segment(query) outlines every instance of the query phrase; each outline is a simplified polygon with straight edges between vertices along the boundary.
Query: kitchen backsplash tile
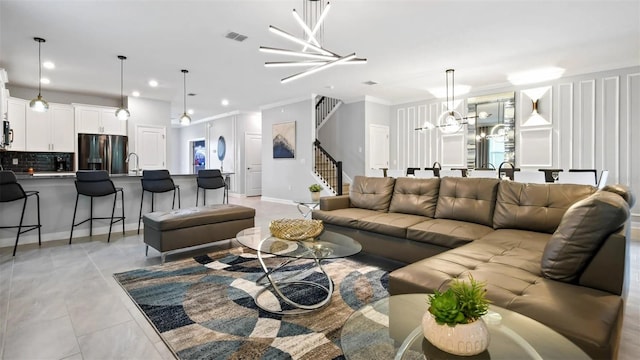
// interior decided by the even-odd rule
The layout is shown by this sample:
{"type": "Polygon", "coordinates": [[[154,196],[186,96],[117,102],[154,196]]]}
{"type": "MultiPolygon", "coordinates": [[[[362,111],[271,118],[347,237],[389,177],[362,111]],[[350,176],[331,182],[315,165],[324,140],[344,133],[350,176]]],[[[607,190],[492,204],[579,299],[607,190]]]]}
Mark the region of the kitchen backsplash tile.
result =
{"type": "Polygon", "coordinates": [[[0,152],[0,163],[4,170],[11,170],[15,172],[28,172],[28,168],[33,168],[34,172],[69,171],[73,171],[74,153],[34,152],[19,152],[7,151],[5,152],[0,152]],[[13,160],[15,159],[19,160],[17,165],[13,165],[13,160]]]}

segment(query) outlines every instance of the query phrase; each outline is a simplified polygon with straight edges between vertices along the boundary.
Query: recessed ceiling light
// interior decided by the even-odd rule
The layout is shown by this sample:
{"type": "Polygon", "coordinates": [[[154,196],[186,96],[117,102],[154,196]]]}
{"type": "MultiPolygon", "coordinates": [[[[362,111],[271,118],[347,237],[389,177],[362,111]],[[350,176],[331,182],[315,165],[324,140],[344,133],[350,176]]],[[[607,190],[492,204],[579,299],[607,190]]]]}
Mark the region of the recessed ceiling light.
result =
{"type": "Polygon", "coordinates": [[[377,85],[378,83],[378,82],[371,80],[367,81],[366,80],[363,84],[371,86],[373,85],[377,85]]]}
{"type": "Polygon", "coordinates": [[[512,74],[508,76],[508,80],[514,85],[519,85],[535,83],[547,81],[557,79],[561,77],[564,73],[565,69],[557,67],[548,67],[544,68],[540,68],[512,74]]]}
{"type": "Polygon", "coordinates": [[[149,86],[153,87],[157,87],[158,86],[158,82],[155,80],[151,80],[148,82],[149,86]]]}
{"type": "Polygon", "coordinates": [[[221,105],[224,106],[228,106],[229,104],[229,100],[225,99],[222,99],[221,101],[221,105]]]}
{"type": "Polygon", "coordinates": [[[194,110],[192,109],[188,109],[187,112],[189,115],[193,115],[194,114],[194,110]]]}
{"type": "Polygon", "coordinates": [[[50,84],[50,79],[46,78],[41,78],[40,81],[43,84],[50,84]]]}
{"type": "Polygon", "coordinates": [[[49,61],[45,61],[43,64],[43,67],[47,69],[53,69],[55,68],[55,64],[53,62],[49,61]]]}
{"type": "Polygon", "coordinates": [[[140,92],[138,91],[133,91],[132,94],[132,96],[137,97],[139,97],[140,96],[140,92]]]}

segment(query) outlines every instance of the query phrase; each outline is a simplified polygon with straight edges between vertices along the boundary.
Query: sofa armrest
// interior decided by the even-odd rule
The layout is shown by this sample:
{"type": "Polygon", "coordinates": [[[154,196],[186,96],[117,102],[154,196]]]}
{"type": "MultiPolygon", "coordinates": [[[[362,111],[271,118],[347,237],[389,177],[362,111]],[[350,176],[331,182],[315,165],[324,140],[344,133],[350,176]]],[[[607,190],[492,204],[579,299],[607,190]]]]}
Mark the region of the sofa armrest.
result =
{"type": "Polygon", "coordinates": [[[349,195],[337,195],[339,196],[322,197],[320,200],[320,210],[330,211],[332,210],[348,208],[350,207],[349,195]]]}
{"type": "Polygon", "coordinates": [[[628,294],[628,286],[630,273],[629,266],[630,258],[629,253],[630,225],[629,220],[624,228],[619,231],[612,234],[607,238],[583,272],[579,279],[579,285],[601,290],[620,295],[626,299],[628,294]]]}

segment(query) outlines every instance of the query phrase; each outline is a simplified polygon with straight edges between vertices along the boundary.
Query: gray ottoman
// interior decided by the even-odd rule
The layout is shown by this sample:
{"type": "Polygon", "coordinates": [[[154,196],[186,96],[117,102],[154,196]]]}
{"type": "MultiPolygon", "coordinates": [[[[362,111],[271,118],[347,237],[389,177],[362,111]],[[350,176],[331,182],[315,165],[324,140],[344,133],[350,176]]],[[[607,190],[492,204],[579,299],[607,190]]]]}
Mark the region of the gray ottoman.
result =
{"type": "Polygon", "coordinates": [[[143,218],[144,226],[144,243],[147,244],[146,251],[147,255],[149,245],[160,252],[163,264],[167,252],[179,249],[206,244],[235,237],[238,232],[254,226],[255,209],[238,205],[228,204],[217,204],[199,207],[179,209],[168,211],[158,211],[145,214],[143,218]]]}

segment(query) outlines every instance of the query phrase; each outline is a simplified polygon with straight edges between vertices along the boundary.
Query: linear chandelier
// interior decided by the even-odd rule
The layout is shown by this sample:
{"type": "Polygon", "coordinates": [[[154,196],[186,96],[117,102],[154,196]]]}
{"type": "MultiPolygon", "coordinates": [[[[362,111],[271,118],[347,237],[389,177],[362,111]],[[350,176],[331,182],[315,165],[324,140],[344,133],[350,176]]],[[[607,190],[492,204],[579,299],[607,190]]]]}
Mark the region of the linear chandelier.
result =
{"type": "Polygon", "coordinates": [[[350,54],[345,56],[339,55],[321,46],[324,30],[323,22],[327,15],[331,6],[328,1],[325,6],[321,0],[303,0],[303,4],[304,20],[294,8],[293,13],[293,18],[301,28],[303,32],[303,38],[297,37],[274,26],[269,26],[270,32],[296,44],[302,46],[302,50],[292,50],[261,46],[260,51],[266,53],[294,57],[303,59],[297,60],[269,62],[265,62],[265,67],[308,67],[308,69],[281,79],[281,83],[286,83],[328,69],[337,65],[348,64],[365,64],[368,60],[361,58],[357,58],[355,53],[350,54]]]}

